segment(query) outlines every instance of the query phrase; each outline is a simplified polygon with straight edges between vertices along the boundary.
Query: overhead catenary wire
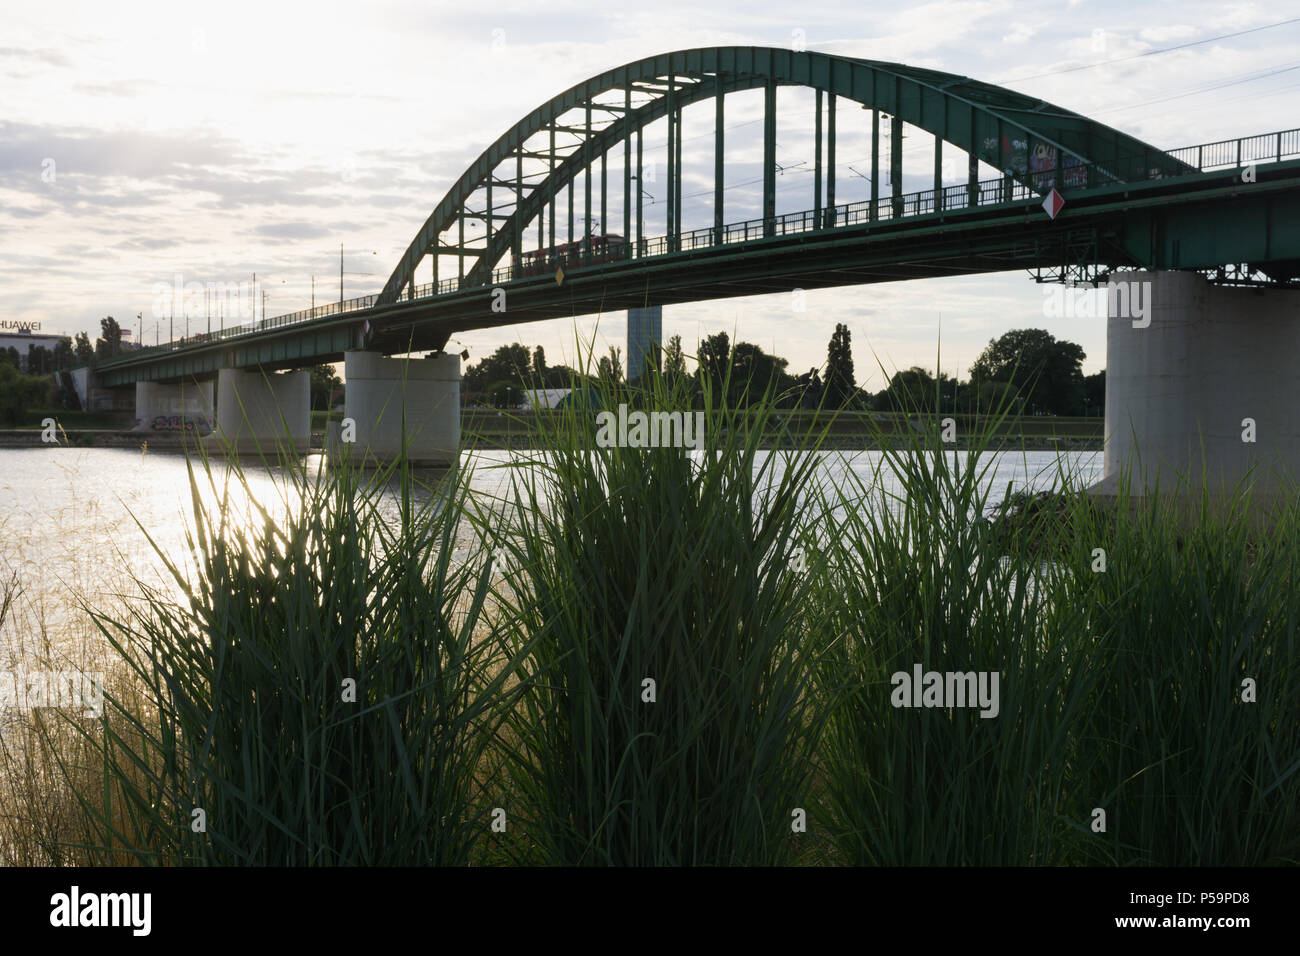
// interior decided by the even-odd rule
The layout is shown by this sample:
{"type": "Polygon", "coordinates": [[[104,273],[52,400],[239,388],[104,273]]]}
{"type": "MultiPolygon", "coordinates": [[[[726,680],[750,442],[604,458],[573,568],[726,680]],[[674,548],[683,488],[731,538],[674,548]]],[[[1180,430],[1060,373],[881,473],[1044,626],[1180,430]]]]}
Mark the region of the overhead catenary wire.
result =
{"type": "Polygon", "coordinates": [[[1010,78],[999,82],[1004,84],[1036,79],[1097,68],[1104,66],[1167,53],[1209,43],[1281,27],[1300,22],[1300,18],[1291,18],[1286,20],[1234,32],[1201,39],[1154,50],[1150,50],[1089,64],[1081,65],[1035,74],[1010,78]]]}

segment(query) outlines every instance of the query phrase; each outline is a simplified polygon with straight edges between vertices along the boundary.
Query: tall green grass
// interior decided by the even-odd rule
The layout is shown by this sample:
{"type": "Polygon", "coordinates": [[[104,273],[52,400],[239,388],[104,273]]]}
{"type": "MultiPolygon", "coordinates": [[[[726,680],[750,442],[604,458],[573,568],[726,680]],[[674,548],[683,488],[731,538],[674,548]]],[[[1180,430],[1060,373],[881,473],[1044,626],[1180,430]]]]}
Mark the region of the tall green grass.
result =
{"type": "MultiPolygon", "coordinates": [[[[590,865],[779,863],[797,851],[792,826],[795,810],[807,807],[820,717],[811,679],[821,635],[807,614],[812,577],[790,569],[806,520],[800,499],[815,471],[810,454],[764,455],[758,448],[770,408],[755,418],[721,407],[707,395],[702,450],[597,446],[596,410],[575,409],[543,422],[545,451],[516,461],[510,501],[516,520],[501,537],[514,565],[512,605],[523,638],[535,641],[526,663],[526,690],[509,723],[516,746],[510,764],[523,822],[545,863],[590,865]]],[[[686,395],[651,373],[644,390],[604,386],[601,406],[692,413],[686,395]]]]}
{"type": "Polygon", "coordinates": [[[144,707],[109,697],[100,742],[104,786],[79,792],[99,859],[171,864],[464,864],[488,831],[488,806],[479,777],[485,750],[509,701],[510,662],[499,658],[490,628],[481,633],[490,572],[486,561],[452,563],[457,533],[463,523],[465,479],[454,473],[436,493],[420,496],[404,468],[396,482],[396,514],[385,513],[382,491],[395,481],[391,471],[365,480],[346,466],[312,474],[299,464],[282,474],[287,496],[282,514],[257,501],[243,467],[221,468],[204,461],[189,463],[195,516],[189,538],[194,565],[163,555],[182,599],[148,587],[126,615],[95,614],[102,635],[134,672],[145,693],[144,707]],[[245,521],[235,501],[253,503],[245,521]]]}
{"type": "Polygon", "coordinates": [[[1109,503],[1084,496],[1063,472],[1056,485],[1065,491],[1054,509],[1031,509],[1022,524],[1009,521],[989,495],[987,440],[997,427],[992,420],[965,459],[944,448],[938,428],[885,451],[878,470],[899,478],[904,491],[894,499],[851,477],[835,490],[822,599],[842,638],[828,657],[824,696],[833,714],[823,753],[830,827],[846,860],[874,864],[982,864],[1253,865],[1297,862],[1300,850],[1300,651],[1296,635],[1300,559],[1296,499],[1254,503],[1245,488],[1204,503],[1198,514],[1160,495],[1121,498],[1109,503]],[[919,663],[926,671],[999,671],[1002,713],[985,720],[973,709],[895,709],[890,702],[890,675],[919,663]],[[1255,703],[1241,700],[1246,676],[1260,686],[1255,703]]]}
{"type": "Polygon", "coordinates": [[[1254,501],[1242,491],[1219,500],[1193,495],[1200,512],[1189,518],[1184,507],[1156,499],[1119,502],[1119,520],[1098,521],[1096,512],[1077,510],[1070,563],[1078,572],[1077,602],[1091,609],[1089,669],[1095,674],[1093,697],[1076,732],[1079,747],[1091,754],[1078,796],[1108,812],[1107,832],[1089,841],[1089,858],[1121,865],[1232,866],[1300,863],[1300,636],[1300,523],[1294,490],[1281,499],[1254,501]],[[1106,571],[1083,570],[1095,566],[1097,548],[1105,551],[1106,571]],[[1255,682],[1254,702],[1245,700],[1247,678],[1255,682]]]}
{"type": "Polygon", "coordinates": [[[1090,698],[1093,675],[1084,665],[1090,650],[1079,605],[1071,599],[1067,571],[995,547],[990,521],[987,442],[997,425],[996,417],[963,457],[944,444],[937,426],[893,444],[879,458],[870,482],[852,473],[828,493],[830,522],[820,599],[839,639],[825,661],[824,696],[833,712],[824,755],[829,825],[845,858],[852,863],[889,865],[1054,864],[1069,860],[1078,841],[1070,819],[1073,761],[1079,759],[1071,732],[1090,698]],[[999,675],[999,713],[983,718],[978,709],[894,707],[891,676],[898,671],[911,676],[917,663],[923,671],[994,672],[999,675]],[[891,495],[889,476],[901,482],[902,494],[891,495]]]}
{"type": "MultiPolygon", "coordinates": [[[[62,830],[64,859],[157,864],[417,864],[710,865],[839,862],[876,865],[1273,864],[1300,860],[1300,507],[1294,493],[1266,516],[1244,491],[1193,516],[1135,496],[1110,505],[1082,496],[1072,475],[1057,474],[1058,503],[1018,522],[989,481],[1001,414],[986,415],[959,455],[942,439],[937,415],[912,435],[876,435],[884,450],[867,476],[821,451],[825,432],[787,436],[769,453],[763,436],[781,429],[771,397],[739,412],[706,393],[702,449],[599,446],[595,407],[534,418],[536,452],[513,456],[503,499],[473,490],[463,468],[423,492],[402,463],[369,478],[350,468],[283,467],[284,506],[263,505],[244,468],[192,462],[192,560],[168,560],[174,588],[147,587],[126,610],[92,609],[102,636],[135,677],[131,689],[109,695],[103,721],[45,741],[77,801],[82,819],[62,830]],[[921,670],[998,673],[999,710],[894,707],[891,675],[921,670]],[[1244,678],[1256,681],[1256,701],[1242,700],[1244,678]]],[[[636,386],[604,384],[601,407],[693,414],[686,391],[653,374],[636,386]]]]}

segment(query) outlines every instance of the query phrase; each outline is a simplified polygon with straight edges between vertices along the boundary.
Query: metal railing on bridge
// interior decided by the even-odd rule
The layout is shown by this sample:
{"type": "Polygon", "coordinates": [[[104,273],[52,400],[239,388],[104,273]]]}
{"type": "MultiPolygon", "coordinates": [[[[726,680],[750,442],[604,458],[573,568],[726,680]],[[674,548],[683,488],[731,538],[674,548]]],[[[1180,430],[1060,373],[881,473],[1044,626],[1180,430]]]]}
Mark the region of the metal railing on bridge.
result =
{"type": "MultiPolygon", "coordinates": [[[[1021,173],[1033,182],[1032,187],[1008,172],[997,178],[857,202],[710,227],[626,243],[614,249],[605,244],[593,255],[585,242],[574,243],[566,252],[533,255],[527,270],[513,264],[492,271],[486,282],[459,277],[415,286],[398,301],[407,302],[529,279],[552,278],[559,266],[570,270],[835,228],[887,222],[905,218],[1036,199],[1055,188],[1067,191],[1146,181],[1300,158],[1300,128],[1169,150],[1162,155],[1183,167],[1170,172],[1135,161],[1126,165],[1113,163],[1068,164],[1021,173]]],[[[378,295],[365,295],[133,351],[101,364],[111,364],[153,354],[218,343],[276,329],[370,309],[377,304],[378,295]]]]}

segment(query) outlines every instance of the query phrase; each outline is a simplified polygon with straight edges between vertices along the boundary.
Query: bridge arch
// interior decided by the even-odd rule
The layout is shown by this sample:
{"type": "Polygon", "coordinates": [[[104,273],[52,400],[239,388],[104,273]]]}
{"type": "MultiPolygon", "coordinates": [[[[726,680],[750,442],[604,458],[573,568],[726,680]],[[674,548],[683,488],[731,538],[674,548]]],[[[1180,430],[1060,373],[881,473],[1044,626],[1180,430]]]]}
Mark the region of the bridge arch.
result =
{"type": "MultiPolygon", "coordinates": [[[[844,98],[935,135],[936,144],[951,143],[970,156],[970,185],[973,190],[978,159],[1033,187],[1043,189],[1043,174],[1018,158],[1038,151],[1052,158],[1050,183],[1066,188],[1073,174],[1115,181],[1177,174],[1187,168],[1157,148],[1079,114],[1037,98],[955,74],[815,52],[759,47],[723,47],[680,51],[642,59],[605,72],[571,88],[530,112],[484,151],[446,193],[406,249],[376,302],[381,305],[415,293],[417,267],[432,256],[435,281],[440,256],[457,257],[457,281],[470,285],[488,284],[493,266],[507,254],[520,255],[526,227],[551,205],[549,220],[553,247],[556,197],[587,171],[585,209],[590,223],[592,165],[621,143],[624,149],[623,211],[626,224],[630,216],[631,146],[648,124],[669,116],[668,211],[669,235],[680,232],[680,177],[672,152],[680,153],[680,115],[683,107],[714,98],[720,135],[726,94],[753,89],[767,90],[764,138],[764,206],[772,215],[774,190],[775,90],[784,85],[813,89],[817,94],[818,156],[821,148],[822,98],[829,98],[832,143],[835,98],[844,98]],[[466,223],[482,223],[483,235],[465,240],[466,223]],[[545,134],[550,148],[542,152],[528,141],[545,134]],[[561,121],[576,110],[584,116],[580,126],[561,121]],[[456,245],[443,243],[443,234],[456,230],[456,245]],[[557,149],[556,135],[573,138],[557,149]]],[[[719,137],[715,213],[715,225],[721,228],[721,141],[719,137]]],[[[834,206],[834,157],[827,166],[826,206],[834,206]]],[[[823,196],[819,163],[816,193],[819,210],[823,196]]]]}

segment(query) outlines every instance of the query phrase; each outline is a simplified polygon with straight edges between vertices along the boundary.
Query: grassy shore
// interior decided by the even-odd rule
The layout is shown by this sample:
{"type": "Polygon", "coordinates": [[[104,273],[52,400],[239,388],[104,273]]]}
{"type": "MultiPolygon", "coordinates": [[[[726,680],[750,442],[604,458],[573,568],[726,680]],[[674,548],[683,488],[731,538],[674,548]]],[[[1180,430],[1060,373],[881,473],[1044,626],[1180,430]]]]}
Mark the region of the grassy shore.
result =
{"type": "MultiPolygon", "coordinates": [[[[829,478],[815,463],[840,423],[830,414],[797,420],[767,404],[741,412],[708,405],[700,449],[603,446],[590,410],[532,416],[529,445],[546,452],[514,458],[504,495],[474,494],[462,469],[422,495],[401,463],[380,474],[292,467],[287,520],[234,514],[241,490],[194,460],[193,568],[174,561],[172,590],[138,587],[122,606],[86,608],[111,663],[103,718],[37,710],[3,735],[0,847],[7,863],[274,864],[990,864],[1233,865],[1296,864],[1300,850],[1300,507],[1280,507],[1266,524],[1243,520],[1245,493],[1190,527],[1155,500],[1099,509],[1063,476],[1051,520],[1007,520],[982,478],[1010,423],[993,414],[966,437],[973,454],[956,457],[933,417],[890,431],[875,417],[850,422],[885,450],[873,475],[829,478]],[[991,707],[897,693],[913,671],[982,674],[999,693],[991,707]]],[[[685,398],[657,381],[651,393],[607,393],[604,405],[686,411],[685,398]]]]}

